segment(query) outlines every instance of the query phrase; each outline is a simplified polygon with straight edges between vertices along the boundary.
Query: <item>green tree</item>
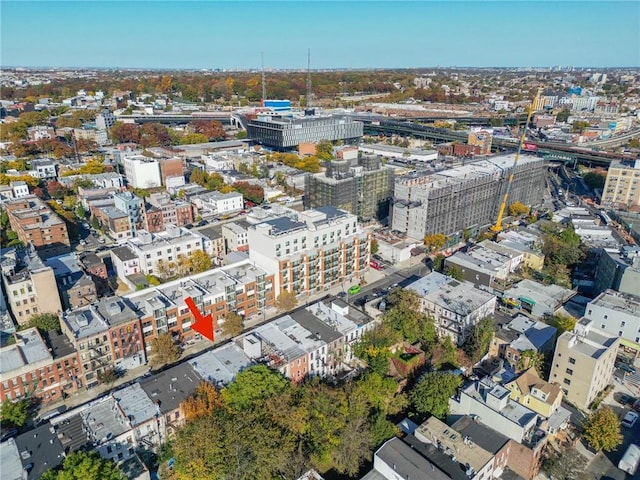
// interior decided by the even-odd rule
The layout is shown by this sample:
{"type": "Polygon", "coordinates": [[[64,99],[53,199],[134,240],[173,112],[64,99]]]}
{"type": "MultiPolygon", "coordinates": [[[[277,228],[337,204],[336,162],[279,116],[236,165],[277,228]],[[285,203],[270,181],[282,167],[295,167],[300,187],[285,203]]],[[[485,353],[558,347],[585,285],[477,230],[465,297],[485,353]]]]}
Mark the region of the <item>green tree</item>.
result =
{"type": "Polygon", "coordinates": [[[0,412],[0,419],[2,423],[6,423],[16,427],[20,427],[24,425],[29,415],[29,405],[28,400],[22,399],[14,402],[7,400],[1,403],[0,412]]]}
{"type": "Polygon", "coordinates": [[[567,331],[572,331],[575,327],[576,323],[576,319],[569,315],[558,313],[552,317],[548,323],[549,323],[557,329],[557,334],[558,336],[567,331]]]}
{"type": "Polygon", "coordinates": [[[61,326],[59,317],[55,314],[51,313],[44,313],[31,316],[27,325],[30,328],[36,327],[41,333],[45,333],[51,330],[61,332],[61,326]]]}
{"type": "Polygon", "coordinates": [[[211,269],[212,263],[211,259],[206,252],[200,250],[196,250],[191,253],[188,258],[188,267],[191,273],[199,273],[204,272],[211,269]]]}
{"type": "Polygon", "coordinates": [[[424,244],[431,250],[429,251],[434,251],[442,249],[447,241],[447,237],[441,233],[437,233],[439,234],[434,234],[428,235],[424,237],[424,244]]]}
{"type": "Polygon", "coordinates": [[[584,437],[591,446],[596,450],[613,451],[622,443],[621,424],[619,419],[613,410],[609,407],[602,407],[591,415],[586,421],[584,425],[584,437]]]}
{"type": "Polygon", "coordinates": [[[226,405],[234,411],[246,411],[250,409],[255,402],[280,394],[286,391],[290,388],[290,382],[279,373],[271,370],[266,365],[255,365],[244,370],[237,375],[233,382],[223,389],[221,393],[226,405]]]}
{"type": "Polygon", "coordinates": [[[459,281],[464,280],[464,273],[462,269],[457,265],[452,264],[447,266],[446,267],[444,273],[448,276],[454,279],[459,281]]]}
{"type": "Polygon", "coordinates": [[[297,305],[297,299],[295,293],[291,292],[287,290],[283,290],[277,298],[275,303],[277,308],[280,312],[284,312],[293,310],[297,305]]]}
{"type": "Polygon", "coordinates": [[[322,140],[316,144],[316,152],[315,156],[321,160],[326,161],[334,159],[333,150],[333,145],[331,141],[327,140],[322,140]]]}
{"type": "Polygon", "coordinates": [[[494,327],[492,321],[486,317],[476,324],[472,330],[470,335],[463,347],[466,353],[474,364],[481,360],[488,351],[491,342],[494,334],[494,327]]]}
{"type": "Polygon", "coordinates": [[[583,175],[583,180],[590,188],[595,189],[603,189],[606,181],[606,172],[591,171],[583,175]]]}
{"type": "Polygon", "coordinates": [[[118,373],[115,368],[110,368],[100,373],[99,373],[97,377],[100,382],[106,385],[112,386],[118,378],[118,373]]]}
{"type": "Polygon", "coordinates": [[[527,206],[520,202],[513,202],[509,207],[509,215],[511,216],[515,216],[528,215],[530,210],[527,206]]]}
{"type": "Polygon", "coordinates": [[[127,478],[113,461],[104,459],[96,452],[77,451],[69,454],[63,462],[61,468],[54,470],[47,470],[42,477],[42,480],[126,480],[127,478]]]}
{"type": "Polygon", "coordinates": [[[389,369],[390,347],[399,340],[399,334],[386,323],[383,323],[364,333],[358,342],[354,344],[353,349],[354,355],[368,364],[369,368],[380,375],[386,375],[389,369]]]}
{"type": "Polygon", "coordinates": [[[243,330],[243,320],[241,316],[234,312],[229,312],[225,315],[224,322],[221,326],[223,333],[227,336],[232,338],[237,336],[241,334],[243,330]]]}
{"type": "Polygon", "coordinates": [[[371,254],[374,255],[378,253],[379,249],[379,244],[378,240],[374,238],[374,239],[371,240],[371,254]]]}
{"type": "Polygon", "coordinates": [[[429,350],[437,343],[437,334],[433,320],[425,314],[421,312],[421,300],[418,294],[412,290],[396,289],[387,296],[388,304],[393,305],[385,314],[382,321],[399,334],[403,338],[410,343],[421,342],[425,350],[429,350]]]}
{"type": "Polygon", "coordinates": [[[245,139],[249,136],[248,135],[247,131],[243,130],[240,130],[236,135],[236,139],[239,140],[245,139]]]}
{"type": "Polygon", "coordinates": [[[563,109],[556,117],[557,121],[561,123],[567,122],[568,118],[570,117],[571,113],[569,109],[563,109]]]}
{"type": "Polygon", "coordinates": [[[181,352],[179,347],[174,340],[171,333],[160,333],[156,339],[151,340],[151,363],[155,366],[161,366],[172,363],[178,360],[180,357],[181,352]]]}
{"type": "Polygon", "coordinates": [[[542,375],[545,359],[544,354],[535,350],[524,350],[521,354],[518,360],[518,370],[522,371],[530,368],[534,368],[539,375],[542,375]]]}
{"type": "Polygon", "coordinates": [[[589,122],[585,121],[574,120],[572,124],[572,131],[574,132],[581,133],[590,126],[589,122]]]}
{"type": "Polygon", "coordinates": [[[75,215],[80,219],[85,220],[86,218],[86,211],[81,203],[77,203],[75,209],[75,215]]]}
{"type": "Polygon", "coordinates": [[[90,225],[94,230],[98,230],[100,227],[100,223],[97,217],[94,216],[91,218],[90,225]]]}
{"type": "Polygon", "coordinates": [[[428,413],[442,419],[445,418],[449,411],[449,398],[455,394],[462,384],[462,379],[459,375],[455,375],[451,373],[435,371],[425,374],[414,387],[409,394],[410,399],[417,412],[422,413],[428,413]]]}

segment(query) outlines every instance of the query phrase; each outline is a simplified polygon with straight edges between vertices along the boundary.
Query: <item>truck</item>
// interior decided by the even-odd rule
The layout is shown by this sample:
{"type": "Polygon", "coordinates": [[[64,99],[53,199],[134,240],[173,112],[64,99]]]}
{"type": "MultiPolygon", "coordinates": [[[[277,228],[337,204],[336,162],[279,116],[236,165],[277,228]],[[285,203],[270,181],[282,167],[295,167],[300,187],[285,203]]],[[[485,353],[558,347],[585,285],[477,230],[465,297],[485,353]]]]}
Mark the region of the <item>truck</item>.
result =
{"type": "Polygon", "coordinates": [[[636,472],[640,463],[640,447],[634,443],[629,446],[618,464],[618,468],[623,471],[633,476],[636,472]]]}

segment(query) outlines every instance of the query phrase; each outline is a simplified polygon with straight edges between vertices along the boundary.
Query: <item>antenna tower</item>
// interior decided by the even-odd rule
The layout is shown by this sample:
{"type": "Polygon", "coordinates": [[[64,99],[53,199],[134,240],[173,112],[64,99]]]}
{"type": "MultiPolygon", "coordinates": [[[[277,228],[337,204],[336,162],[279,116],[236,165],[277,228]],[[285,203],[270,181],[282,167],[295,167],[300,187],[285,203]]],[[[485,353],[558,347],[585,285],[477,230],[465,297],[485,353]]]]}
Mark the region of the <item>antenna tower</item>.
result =
{"type": "Polygon", "coordinates": [[[307,85],[306,102],[306,106],[307,108],[311,108],[311,85],[312,87],[311,80],[310,59],[310,47],[308,50],[308,56],[307,77],[307,85]]]}
{"type": "Polygon", "coordinates": [[[262,101],[261,103],[264,108],[266,97],[266,83],[264,65],[264,52],[261,52],[261,73],[262,95],[262,101]]]}

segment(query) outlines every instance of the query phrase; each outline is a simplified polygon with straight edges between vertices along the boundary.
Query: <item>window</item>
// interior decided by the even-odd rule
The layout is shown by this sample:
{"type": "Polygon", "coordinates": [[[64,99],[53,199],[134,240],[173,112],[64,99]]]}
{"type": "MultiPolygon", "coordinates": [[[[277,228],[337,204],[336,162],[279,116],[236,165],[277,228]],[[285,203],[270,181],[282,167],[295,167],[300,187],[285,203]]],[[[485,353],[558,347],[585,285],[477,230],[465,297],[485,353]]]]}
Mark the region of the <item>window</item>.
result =
{"type": "Polygon", "coordinates": [[[568,375],[572,375],[573,374],[573,370],[568,368],[567,367],[566,372],[568,375]]]}
{"type": "Polygon", "coordinates": [[[564,380],[564,384],[569,385],[571,384],[571,381],[570,380],[565,378],[564,380]]]}
{"type": "Polygon", "coordinates": [[[571,357],[569,357],[569,363],[575,365],[576,362],[575,358],[571,357]]]}

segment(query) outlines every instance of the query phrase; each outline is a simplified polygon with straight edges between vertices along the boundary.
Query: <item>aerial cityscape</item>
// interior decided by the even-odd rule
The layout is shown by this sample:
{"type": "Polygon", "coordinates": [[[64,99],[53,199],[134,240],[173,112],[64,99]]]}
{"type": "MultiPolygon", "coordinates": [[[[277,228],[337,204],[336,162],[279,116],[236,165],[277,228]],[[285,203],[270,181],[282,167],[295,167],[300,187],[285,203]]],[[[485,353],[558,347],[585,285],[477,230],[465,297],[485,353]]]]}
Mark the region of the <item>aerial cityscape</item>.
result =
{"type": "Polygon", "coordinates": [[[628,1],[364,2],[3,2],[0,6],[0,480],[447,480],[640,480],[640,3],[628,1]]]}

